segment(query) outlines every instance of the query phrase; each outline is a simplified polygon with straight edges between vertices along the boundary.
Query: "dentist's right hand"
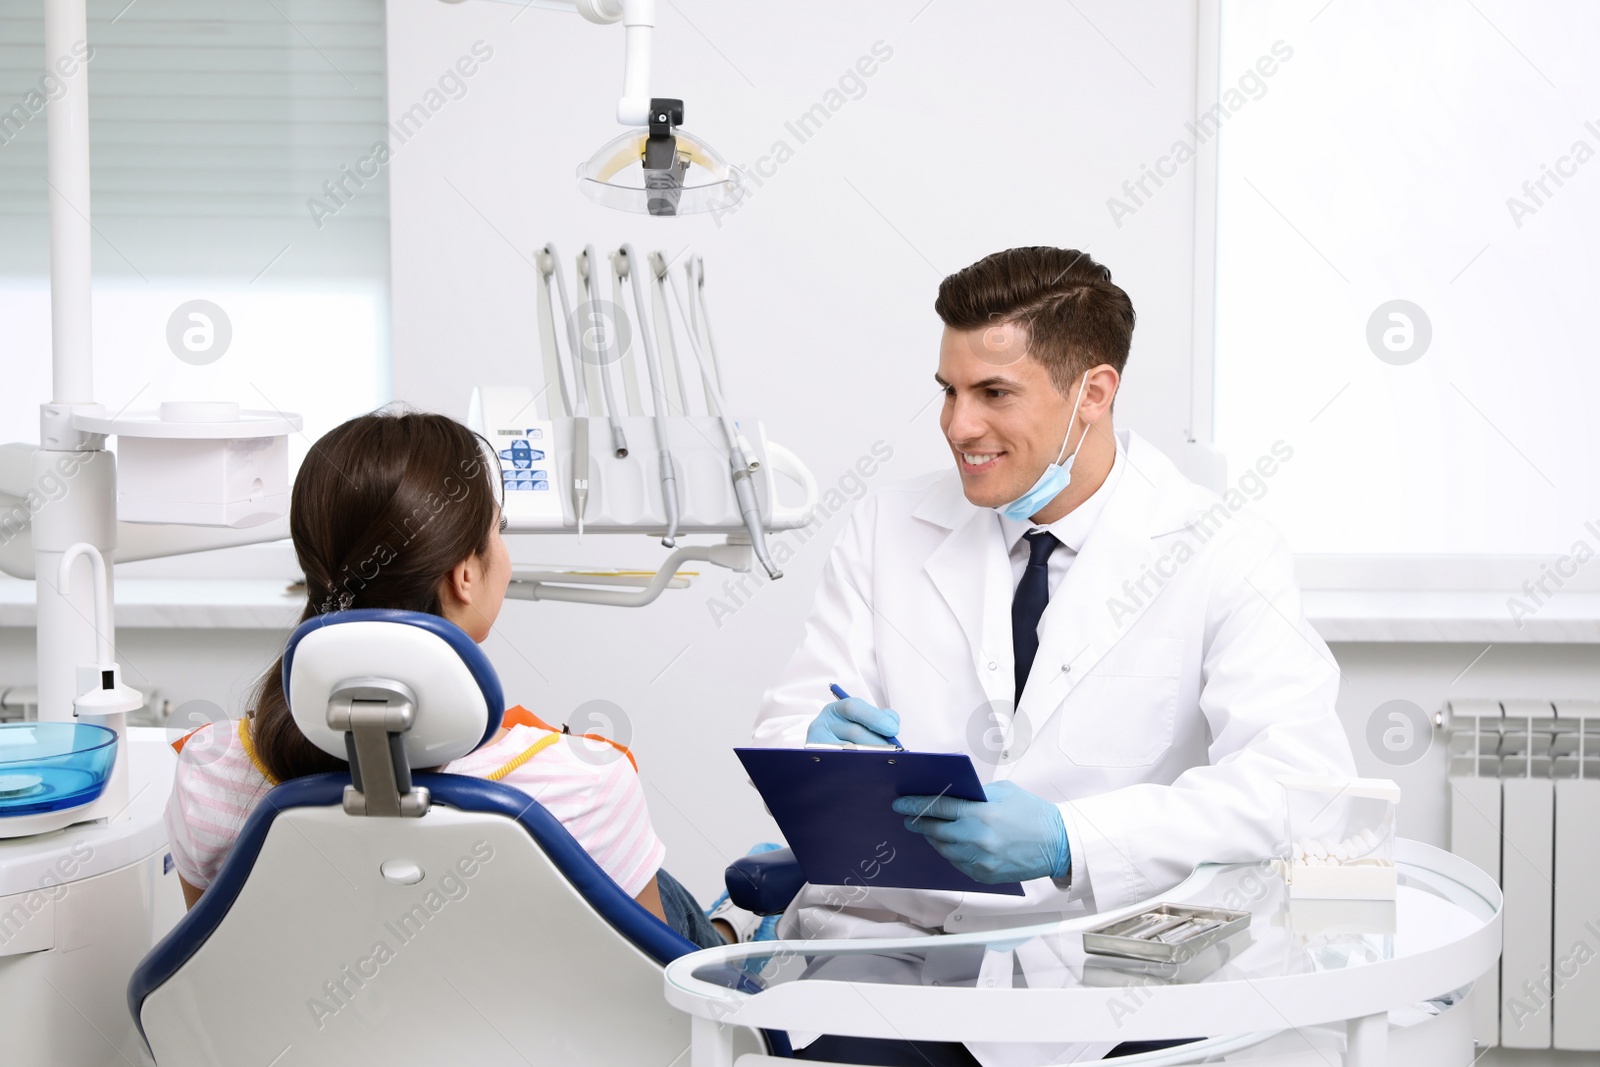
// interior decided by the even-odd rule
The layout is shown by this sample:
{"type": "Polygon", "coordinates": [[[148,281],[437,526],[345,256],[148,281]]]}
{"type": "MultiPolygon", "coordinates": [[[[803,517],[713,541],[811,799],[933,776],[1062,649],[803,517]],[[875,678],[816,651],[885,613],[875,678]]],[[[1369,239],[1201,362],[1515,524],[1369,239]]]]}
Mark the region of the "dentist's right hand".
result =
{"type": "Polygon", "coordinates": [[[859,698],[852,697],[829,703],[809,726],[806,741],[808,743],[885,745],[900,732],[899,715],[891,709],[880,709],[859,698]]]}

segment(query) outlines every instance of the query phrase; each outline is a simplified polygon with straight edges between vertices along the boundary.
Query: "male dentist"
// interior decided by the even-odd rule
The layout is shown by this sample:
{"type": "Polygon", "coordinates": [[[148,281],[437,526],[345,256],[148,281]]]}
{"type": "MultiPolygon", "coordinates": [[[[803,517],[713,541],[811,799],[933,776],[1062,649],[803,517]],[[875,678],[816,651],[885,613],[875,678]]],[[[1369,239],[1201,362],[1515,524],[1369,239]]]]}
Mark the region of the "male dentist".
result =
{"type": "MultiPolygon", "coordinates": [[[[879,491],[862,500],[832,550],[801,643],[758,715],[754,736],[761,745],[898,740],[911,750],[970,752],[984,780],[988,802],[904,797],[894,807],[958,868],[984,883],[1022,881],[1025,897],[868,887],[864,892],[806,886],[778,928],[783,937],[862,937],[982,929],[1122,906],[1161,894],[1205,861],[1249,861],[1274,855],[1285,833],[1280,774],[1355,775],[1351,749],[1334,710],[1340,671],[1304,615],[1290,553],[1276,531],[1183,477],[1168,458],[1131,431],[1113,429],[1113,407],[1135,327],[1134,307],[1106,268],[1075,250],[1031,246],[993,254],[943,280],[934,307],[945,325],[935,379],[944,390],[941,423],[954,468],[879,491]],[[853,696],[817,710],[835,681],[853,696]]],[[[1293,455],[1281,442],[1258,465],[1264,469],[1293,455]]]]}

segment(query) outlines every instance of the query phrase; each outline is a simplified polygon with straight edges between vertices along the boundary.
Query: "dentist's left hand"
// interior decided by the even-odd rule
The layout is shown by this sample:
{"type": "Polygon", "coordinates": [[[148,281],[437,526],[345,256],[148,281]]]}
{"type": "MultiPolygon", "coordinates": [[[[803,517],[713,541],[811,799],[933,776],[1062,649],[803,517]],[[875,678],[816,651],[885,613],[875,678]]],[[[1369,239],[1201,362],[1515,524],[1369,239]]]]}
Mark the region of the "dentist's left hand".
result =
{"type": "Polygon", "coordinates": [[[940,854],[973,879],[988,884],[1052,877],[1065,878],[1071,869],[1071,856],[1061,811],[1054,805],[1006,780],[985,785],[986,803],[941,796],[904,796],[893,802],[893,810],[907,817],[906,828],[923,834],[940,854]]]}

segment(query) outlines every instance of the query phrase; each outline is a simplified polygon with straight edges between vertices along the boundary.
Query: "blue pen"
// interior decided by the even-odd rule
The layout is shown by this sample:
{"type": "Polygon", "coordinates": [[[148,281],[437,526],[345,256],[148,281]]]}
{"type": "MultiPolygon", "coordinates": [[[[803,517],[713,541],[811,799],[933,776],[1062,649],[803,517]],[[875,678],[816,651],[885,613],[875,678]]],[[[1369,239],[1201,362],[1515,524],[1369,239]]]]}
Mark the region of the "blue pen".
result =
{"type": "MultiPolygon", "coordinates": [[[[829,686],[830,692],[839,700],[844,700],[851,699],[849,695],[836,683],[829,686]]],[[[898,749],[904,750],[904,746],[900,742],[897,737],[890,737],[886,740],[898,749]]]]}

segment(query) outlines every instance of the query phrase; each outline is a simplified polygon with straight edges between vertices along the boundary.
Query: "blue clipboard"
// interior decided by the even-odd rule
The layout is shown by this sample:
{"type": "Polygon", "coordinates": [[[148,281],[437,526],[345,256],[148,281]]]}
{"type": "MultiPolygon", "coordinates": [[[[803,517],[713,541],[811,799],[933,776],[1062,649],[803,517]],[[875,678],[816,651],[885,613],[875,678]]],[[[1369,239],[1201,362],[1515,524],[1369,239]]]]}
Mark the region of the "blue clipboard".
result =
{"type": "Polygon", "coordinates": [[[937,852],[923,835],[905,828],[905,817],[892,810],[893,800],[908,795],[944,796],[981,801],[986,798],[970,757],[964,754],[873,750],[738,748],[734,749],[794,853],[809,884],[823,886],[944,890],[1021,896],[1024,892],[1020,883],[985,884],[968,877],[937,852]]]}

